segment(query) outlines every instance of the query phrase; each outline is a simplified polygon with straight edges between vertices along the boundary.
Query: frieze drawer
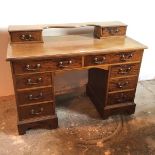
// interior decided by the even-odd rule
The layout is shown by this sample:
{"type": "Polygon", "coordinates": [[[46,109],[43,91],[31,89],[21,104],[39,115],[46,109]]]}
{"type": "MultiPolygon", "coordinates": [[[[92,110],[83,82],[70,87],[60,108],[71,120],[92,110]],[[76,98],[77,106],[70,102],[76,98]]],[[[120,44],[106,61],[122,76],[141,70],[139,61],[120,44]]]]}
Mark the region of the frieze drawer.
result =
{"type": "Polygon", "coordinates": [[[62,57],[58,58],[54,58],[46,60],[33,60],[17,61],[13,62],[13,66],[15,74],[21,74],[30,73],[43,72],[55,70],[74,69],[73,68],[83,67],[82,66],[82,57],[62,57]]]}

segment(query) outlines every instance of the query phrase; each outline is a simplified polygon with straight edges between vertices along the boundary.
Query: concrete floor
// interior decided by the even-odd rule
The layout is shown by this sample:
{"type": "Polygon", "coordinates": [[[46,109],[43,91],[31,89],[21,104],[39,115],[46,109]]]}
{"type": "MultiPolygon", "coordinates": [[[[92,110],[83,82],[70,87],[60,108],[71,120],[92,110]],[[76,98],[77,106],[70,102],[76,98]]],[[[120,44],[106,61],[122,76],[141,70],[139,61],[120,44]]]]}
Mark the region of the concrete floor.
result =
{"type": "Polygon", "coordinates": [[[57,97],[57,112],[59,120],[59,128],[55,130],[47,130],[43,129],[35,130],[29,130],[26,134],[22,136],[18,136],[17,132],[16,123],[16,116],[15,101],[13,96],[5,97],[1,97],[0,100],[0,155],[155,155],[155,80],[150,81],[146,81],[140,82],[139,81],[135,101],[137,105],[135,114],[131,116],[119,116],[111,117],[106,120],[102,120],[99,115],[96,111],[93,105],[87,97],[76,92],[77,93],[57,97]]]}

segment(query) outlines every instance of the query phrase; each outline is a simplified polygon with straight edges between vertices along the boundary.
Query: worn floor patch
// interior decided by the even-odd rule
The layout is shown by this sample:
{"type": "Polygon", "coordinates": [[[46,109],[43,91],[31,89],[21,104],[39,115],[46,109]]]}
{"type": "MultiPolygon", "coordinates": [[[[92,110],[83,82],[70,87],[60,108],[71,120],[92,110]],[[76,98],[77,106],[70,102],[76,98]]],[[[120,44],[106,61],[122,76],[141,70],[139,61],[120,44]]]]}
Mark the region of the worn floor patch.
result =
{"type": "Polygon", "coordinates": [[[35,130],[29,130],[26,134],[22,136],[18,136],[16,124],[16,114],[15,101],[13,96],[0,98],[0,155],[60,155],[106,155],[155,155],[155,98],[154,81],[146,81],[142,82],[139,82],[137,90],[136,97],[135,101],[137,105],[135,115],[129,116],[119,116],[111,117],[106,120],[102,120],[91,102],[86,96],[82,96],[78,97],[75,95],[71,95],[59,96],[57,99],[57,112],[59,120],[59,128],[55,130],[47,130],[43,129],[35,130]]]}

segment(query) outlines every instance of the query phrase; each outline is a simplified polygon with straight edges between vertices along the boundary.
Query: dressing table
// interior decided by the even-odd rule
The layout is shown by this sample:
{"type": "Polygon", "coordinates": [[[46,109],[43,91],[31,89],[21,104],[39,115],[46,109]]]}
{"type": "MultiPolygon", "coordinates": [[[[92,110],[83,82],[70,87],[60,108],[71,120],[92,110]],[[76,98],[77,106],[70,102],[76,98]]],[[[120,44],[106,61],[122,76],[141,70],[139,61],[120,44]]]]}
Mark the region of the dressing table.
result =
{"type": "Polygon", "coordinates": [[[85,23],[73,24],[51,25],[9,26],[10,41],[7,52],[7,61],[9,61],[11,65],[12,74],[16,99],[16,103],[18,115],[18,128],[19,134],[25,134],[26,130],[36,128],[44,128],[53,129],[58,127],[58,120],[55,109],[55,104],[54,77],[56,72],[66,72],[70,70],[75,70],[88,69],[88,82],[86,86],[86,93],[93,103],[103,119],[105,119],[112,115],[119,114],[134,114],[136,105],[134,102],[135,95],[140,68],[144,49],[148,47],[126,36],[127,26],[126,24],[119,22],[105,22],[103,23],[85,23]],[[69,35],[61,36],[43,37],[42,32],[44,29],[53,28],[76,28],[85,27],[87,26],[94,27],[93,35],[87,34],[69,35]]]}

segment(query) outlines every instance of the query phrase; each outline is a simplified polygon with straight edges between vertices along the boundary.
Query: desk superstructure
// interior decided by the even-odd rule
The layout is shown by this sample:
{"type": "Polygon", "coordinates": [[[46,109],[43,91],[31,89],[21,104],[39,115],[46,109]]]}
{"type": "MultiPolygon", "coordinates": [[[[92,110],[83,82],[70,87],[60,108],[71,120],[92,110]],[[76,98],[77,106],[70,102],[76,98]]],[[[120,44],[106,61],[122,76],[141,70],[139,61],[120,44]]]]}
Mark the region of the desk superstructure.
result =
{"type": "Polygon", "coordinates": [[[88,95],[98,111],[104,119],[111,115],[120,114],[134,114],[136,105],[134,102],[135,93],[138,79],[143,52],[146,46],[126,36],[126,32],[127,26],[120,22],[108,22],[104,23],[89,23],[54,25],[20,26],[9,26],[10,39],[10,43],[8,46],[7,59],[11,64],[12,74],[14,85],[18,115],[18,128],[19,134],[24,134],[28,129],[35,128],[58,128],[58,119],[55,110],[55,104],[54,79],[55,72],[66,71],[76,69],[88,69],[88,82],[86,88],[86,94],[88,95]],[[86,26],[94,26],[94,35],[86,34],[72,35],[49,37],[42,37],[42,31],[47,28],[70,28],[83,27],[86,26]]]}

